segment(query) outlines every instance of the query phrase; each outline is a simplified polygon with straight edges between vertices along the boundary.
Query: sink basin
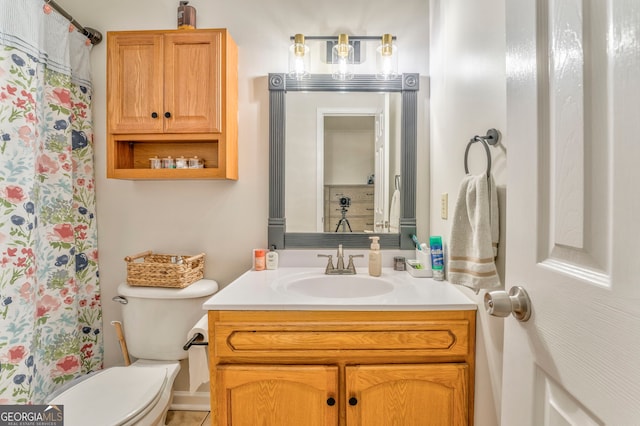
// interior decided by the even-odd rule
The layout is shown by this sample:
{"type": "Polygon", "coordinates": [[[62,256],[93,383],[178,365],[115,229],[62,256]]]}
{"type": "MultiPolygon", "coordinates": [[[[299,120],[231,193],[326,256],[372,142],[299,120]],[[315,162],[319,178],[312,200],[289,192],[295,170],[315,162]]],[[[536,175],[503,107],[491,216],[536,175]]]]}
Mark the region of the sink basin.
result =
{"type": "Polygon", "coordinates": [[[357,298],[379,296],[393,291],[395,287],[392,282],[383,278],[364,275],[328,275],[314,273],[310,274],[299,274],[288,276],[277,280],[272,284],[280,291],[289,292],[293,292],[304,296],[326,298],[357,298]]]}

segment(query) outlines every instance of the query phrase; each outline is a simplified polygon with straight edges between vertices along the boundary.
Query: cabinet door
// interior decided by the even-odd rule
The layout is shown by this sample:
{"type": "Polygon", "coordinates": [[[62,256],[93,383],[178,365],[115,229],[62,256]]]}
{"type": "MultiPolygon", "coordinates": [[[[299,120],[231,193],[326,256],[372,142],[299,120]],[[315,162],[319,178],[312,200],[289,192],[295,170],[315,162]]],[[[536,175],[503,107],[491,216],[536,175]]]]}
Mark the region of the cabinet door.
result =
{"type": "Polygon", "coordinates": [[[178,32],[165,35],[164,43],[165,67],[164,96],[165,133],[221,133],[221,126],[222,74],[221,70],[222,52],[222,32],[208,31],[200,32],[178,32]]]}
{"type": "Polygon", "coordinates": [[[336,426],[338,422],[338,368],[334,366],[267,366],[223,365],[216,368],[217,426],[252,426],[257,425],[292,426],[336,426]]]}
{"type": "Polygon", "coordinates": [[[352,426],[468,426],[468,366],[464,364],[419,364],[417,365],[392,365],[346,366],[347,425],[352,426]]]}
{"type": "Polygon", "coordinates": [[[108,85],[107,89],[108,99],[108,113],[109,131],[113,133],[159,133],[163,131],[163,63],[162,36],[157,34],[143,34],[119,33],[108,35],[108,85]]]}

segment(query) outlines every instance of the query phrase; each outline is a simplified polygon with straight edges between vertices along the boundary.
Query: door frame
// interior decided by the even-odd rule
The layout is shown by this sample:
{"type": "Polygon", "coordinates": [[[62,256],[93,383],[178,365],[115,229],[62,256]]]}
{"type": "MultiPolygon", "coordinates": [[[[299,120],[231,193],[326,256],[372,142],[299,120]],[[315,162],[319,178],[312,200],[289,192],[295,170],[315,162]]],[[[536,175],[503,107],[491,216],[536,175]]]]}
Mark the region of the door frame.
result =
{"type": "MultiPolygon", "coordinates": [[[[316,115],[317,128],[316,143],[316,157],[317,161],[316,168],[316,231],[324,233],[324,142],[324,123],[325,117],[338,117],[351,116],[355,117],[362,116],[373,116],[375,118],[381,113],[387,116],[386,111],[381,111],[377,108],[365,107],[367,108],[318,108],[316,115]]],[[[386,143],[388,151],[388,134],[386,134],[386,143]]],[[[388,159],[387,161],[386,171],[388,175],[388,159]]],[[[378,130],[374,128],[374,133],[378,130]]]]}

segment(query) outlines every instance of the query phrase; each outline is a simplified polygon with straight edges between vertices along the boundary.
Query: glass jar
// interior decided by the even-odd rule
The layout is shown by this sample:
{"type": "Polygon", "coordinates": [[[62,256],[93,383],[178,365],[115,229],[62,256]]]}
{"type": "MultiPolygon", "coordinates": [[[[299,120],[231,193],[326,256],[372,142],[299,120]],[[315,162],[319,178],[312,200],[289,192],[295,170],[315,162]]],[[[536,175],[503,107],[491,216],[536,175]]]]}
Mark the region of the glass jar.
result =
{"type": "Polygon", "coordinates": [[[188,163],[187,159],[183,156],[182,156],[175,159],[175,165],[176,169],[184,169],[188,168],[188,163]]]}
{"type": "Polygon", "coordinates": [[[169,169],[174,169],[175,167],[175,163],[174,159],[170,156],[167,157],[163,158],[162,159],[162,168],[169,169]]]}
{"type": "Polygon", "coordinates": [[[149,158],[150,166],[151,169],[160,169],[161,167],[161,160],[156,156],[149,158]]]}
{"type": "Polygon", "coordinates": [[[203,168],[204,164],[204,161],[197,156],[193,156],[195,157],[189,158],[189,168],[203,168]]]}

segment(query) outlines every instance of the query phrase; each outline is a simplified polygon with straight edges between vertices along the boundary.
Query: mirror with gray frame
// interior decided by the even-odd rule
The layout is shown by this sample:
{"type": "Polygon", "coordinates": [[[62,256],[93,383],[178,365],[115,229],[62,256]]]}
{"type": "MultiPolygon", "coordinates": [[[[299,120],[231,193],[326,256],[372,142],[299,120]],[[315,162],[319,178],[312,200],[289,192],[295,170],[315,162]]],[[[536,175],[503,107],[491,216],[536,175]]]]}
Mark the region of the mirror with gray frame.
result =
{"type": "Polygon", "coordinates": [[[370,246],[369,236],[378,235],[383,248],[413,249],[411,235],[416,233],[416,167],[418,74],[411,73],[394,80],[377,80],[374,75],[356,75],[352,80],[342,81],[332,80],[331,75],[317,74],[303,80],[295,80],[284,74],[269,74],[270,125],[269,144],[269,246],[277,249],[306,248],[335,248],[339,243],[348,248],[364,248],[370,246]],[[370,211],[366,220],[361,219],[360,210],[370,211]]]}

